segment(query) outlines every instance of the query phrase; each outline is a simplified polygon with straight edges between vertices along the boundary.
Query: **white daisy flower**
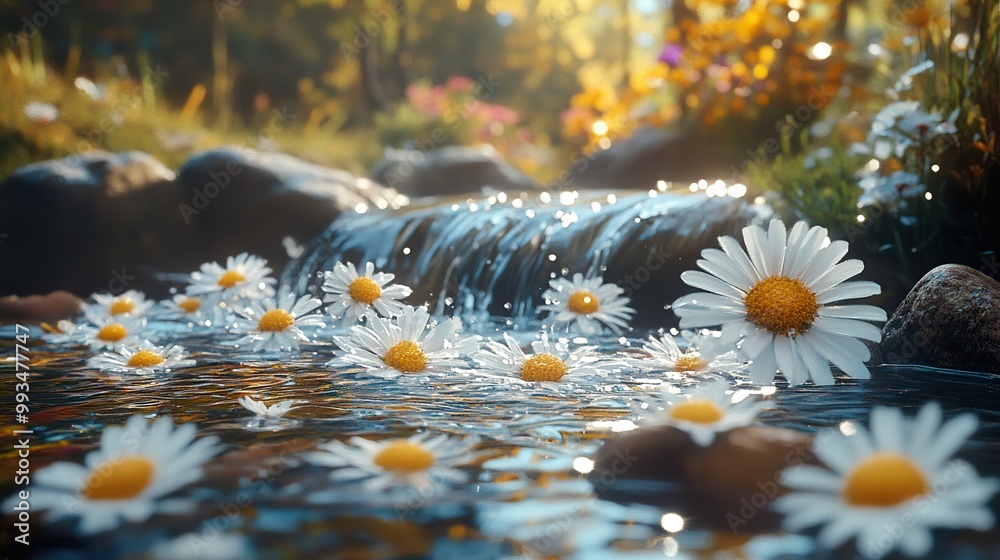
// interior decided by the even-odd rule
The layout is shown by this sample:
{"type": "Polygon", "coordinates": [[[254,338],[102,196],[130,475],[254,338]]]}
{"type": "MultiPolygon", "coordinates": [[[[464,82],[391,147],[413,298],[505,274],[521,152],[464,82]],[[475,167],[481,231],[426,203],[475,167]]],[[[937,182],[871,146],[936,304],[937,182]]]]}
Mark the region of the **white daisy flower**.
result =
{"type": "Polygon", "coordinates": [[[41,123],[53,122],[59,117],[59,109],[50,103],[45,103],[33,101],[26,104],[23,109],[24,115],[34,122],[41,123]]]}
{"type": "Polygon", "coordinates": [[[334,341],[345,352],[327,365],[352,365],[366,368],[365,375],[389,379],[405,374],[438,375],[449,373],[455,368],[467,365],[464,358],[478,352],[478,343],[474,337],[461,337],[462,325],[458,318],[447,318],[438,323],[428,324],[430,317],[426,308],[405,307],[398,317],[390,319],[369,315],[367,324],[352,326],[350,338],[334,337],[334,341]]]}
{"type": "Polygon", "coordinates": [[[88,317],[103,318],[116,318],[121,316],[134,317],[144,317],[154,302],[146,299],[144,293],[134,290],[129,290],[118,296],[92,293],[91,301],[84,305],[83,311],[88,317]]]}
{"type": "Polygon", "coordinates": [[[44,339],[50,344],[69,344],[74,343],[78,344],[83,343],[76,334],[77,326],[72,322],[68,320],[60,320],[54,326],[44,322],[39,324],[45,332],[44,339]]]}
{"type": "Polygon", "coordinates": [[[229,305],[241,299],[259,299],[273,296],[276,280],[268,276],[271,272],[266,260],[246,253],[242,253],[234,257],[228,257],[225,267],[215,262],[202,264],[199,271],[192,272],[187,293],[194,296],[209,296],[213,303],[218,302],[229,305]]]}
{"type": "Polygon", "coordinates": [[[353,263],[345,263],[338,262],[332,271],[323,272],[324,282],[321,289],[328,294],[324,297],[324,302],[331,303],[327,310],[334,317],[344,316],[351,319],[358,319],[369,313],[374,312],[384,317],[398,316],[406,305],[398,301],[409,296],[413,291],[406,285],[390,285],[395,276],[389,273],[375,272],[373,262],[365,263],[365,275],[359,275],[353,263]]]}
{"type": "Polygon", "coordinates": [[[628,327],[627,322],[635,312],[632,308],[628,307],[628,298],[623,296],[624,290],[613,284],[605,284],[601,277],[584,279],[582,274],[576,273],[571,280],[564,278],[550,280],[550,288],[542,294],[545,304],[539,307],[539,311],[550,311],[549,319],[556,326],[566,325],[568,329],[574,322],[582,334],[596,334],[602,332],[606,326],[617,334],[628,327]]]}
{"type": "Polygon", "coordinates": [[[878,283],[864,281],[845,281],[864,270],[860,260],[841,261],[849,248],[845,241],[829,241],[826,228],[809,227],[803,222],[796,223],[787,237],[784,223],[772,219],[768,232],[757,226],[745,227],[742,232],[750,255],[730,236],[718,238],[723,250],[705,249],[696,264],[705,271],[686,271],[680,276],[686,284],[709,291],[681,297],[672,304],[683,328],[722,326],[722,340],[734,341],[745,335],[740,347],[743,355],[752,362],[748,373],[755,384],[770,384],[779,369],[791,385],[800,385],[810,378],[818,385],[834,384],[830,362],[854,378],[868,379],[871,375],[863,363],[870,359],[870,351],[857,338],[880,342],[882,330],[866,321],[886,321],[884,310],[868,305],[831,305],[839,301],[880,294],[878,283]]]}
{"type": "Polygon", "coordinates": [[[254,413],[259,417],[270,419],[276,419],[281,418],[289,411],[294,408],[295,401],[290,400],[286,400],[270,406],[265,405],[262,401],[256,401],[248,396],[243,396],[238,399],[238,403],[246,409],[254,413]]]}
{"type": "Polygon", "coordinates": [[[82,324],[77,326],[74,332],[75,339],[88,345],[93,349],[113,349],[121,347],[132,347],[138,345],[143,338],[143,330],[147,321],[143,318],[124,317],[120,316],[115,318],[96,319],[95,324],[82,324]]]}
{"type": "Polygon", "coordinates": [[[710,445],[714,440],[716,434],[726,432],[734,428],[750,425],[754,423],[759,412],[767,407],[767,403],[747,398],[735,404],[727,393],[731,387],[728,382],[719,380],[705,383],[693,389],[686,398],[682,395],[663,391],[663,411],[644,418],[643,422],[648,425],[669,425],[687,432],[695,443],[701,446],[710,445]]]}
{"type": "MultiPolygon", "coordinates": [[[[204,437],[194,441],[196,429],[193,424],[180,425],[175,430],[170,417],[161,417],[151,424],[141,415],[134,415],[124,425],[107,427],[101,437],[100,448],[88,454],[84,465],[67,462],[58,462],[39,470],[32,475],[31,504],[33,509],[48,510],[47,520],[54,521],[68,517],[80,517],[79,531],[88,534],[115,529],[124,521],[141,522],[158,512],[177,510],[182,503],[169,504],[160,498],[201,478],[201,465],[217,452],[217,437],[204,437]]],[[[3,506],[10,510],[12,499],[3,506]]]]}
{"type": "Polygon", "coordinates": [[[794,466],[783,472],[782,483],[793,491],[778,499],[774,506],[785,515],[783,527],[791,532],[815,525],[824,525],[818,536],[819,544],[827,548],[837,547],[852,537],[857,537],[856,549],[867,558],[878,559],[897,547],[908,556],[923,556],[930,552],[933,542],[930,530],[935,527],[988,531],[994,526],[994,516],[985,505],[1000,488],[1000,480],[980,478],[973,467],[964,461],[950,458],[979,426],[973,414],[964,414],[942,425],[941,407],[935,402],[929,402],[909,421],[897,408],[877,407],[872,411],[869,430],[852,424],[818,433],[814,442],[813,451],[830,469],[809,465],[794,466]]]}
{"type": "Polygon", "coordinates": [[[674,337],[670,333],[662,332],[659,338],[652,336],[642,346],[648,356],[629,361],[634,365],[649,369],[655,369],[678,373],[705,373],[730,372],[741,369],[746,365],[739,361],[735,351],[723,346],[717,338],[709,334],[684,331],[680,334],[688,341],[687,350],[681,350],[674,337]]]}
{"type": "Polygon", "coordinates": [[[453,438],[443,434],[434,435],[426,432],[408,438],[376,441],[353,437],[346,443],[335,441],[319,446],[320,451],[309,454],[307,458],[312,464],[338,468],[329,475],[335,482],[358,482],[369,494],[395,488],[410,488],[418,490],[424,495],[430,495],[452,485],[468,481],[468,474],[457,468],[475,458],[471,451],[478,442],[477,437],[453,438]]]}
{"type": "Polygon", "coordinates": [[[324,319],[318,314],[314,313],[323,303],[319,300],[306,295],[297,299],[293,293],[283,288],[276,299],[268,298],[261,302],[253,301],[247,307],[236,310],[240,316],[236,323],[235,331],[246,335],[235,342],[237,346],[250,345],[252,352],[279,352],[286,349],[298,350],[298,341],[309,342],[309,337],[302,331],[302,327],[324,327],[324,319]]]}
{"type": "Polygon", "coordinates": [[[195,365],[195,360],[187,358],[185,348],[175,345],[170,345],[163,347],[157,346],[145,340],[140,346],[132,348],[120,347],[112,352],[105,352],[88,360],[88,367],[105,371],[125,373],[148,374],[159,372],[165,372],[195,365]]]}
{"type": "Polygon", "coordinates": [[[887,176],[865,178],[858,182],[863,191],[858,200],[857,207],[861,208],[878,203],[894,208],[901,206],[906,198],[911,198],[922,196],[926,191],[926,187],[922,184],[919,176],[913,173],[902,171],[897,171],[887,176]]]}
{"type": "Polygon", "coordinates": [[[476,372],[485,375],[520,380],[524,382],[559,382],[566,376],[575,377],[589,375],[603,375],[607,373],[603,366],[601,357],[594,353],[595,347],[583,347],[570,350],[566,345],[552,342],[545,338],[532,342],[532,353],[527,355],[512,336],[504,332],[503,337],[504,343],[491,340],[485,342],[485,347],[472,358],[482,368],[476,372]]]}
{"type": "Polygon", "coordinates": [[[172,299],[161,302],[162,316],[165,319],[185,322],[206,325],[217,325],[223,323],[224,315],[221,308],[212,301],[212,296],[208,298],[186,294],[175,294],[172,299]]]}

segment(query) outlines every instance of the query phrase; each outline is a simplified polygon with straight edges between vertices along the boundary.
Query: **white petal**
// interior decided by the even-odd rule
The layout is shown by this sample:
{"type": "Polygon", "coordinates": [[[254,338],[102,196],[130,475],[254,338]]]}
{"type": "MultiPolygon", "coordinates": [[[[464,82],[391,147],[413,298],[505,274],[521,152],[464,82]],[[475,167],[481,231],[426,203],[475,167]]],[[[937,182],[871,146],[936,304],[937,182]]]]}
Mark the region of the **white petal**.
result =
{"type": "Polygon", "coordinates": [[[867,281],[851,281],[840,284],[821,293],[817,293],[817,303],[824,304],[842,300],[867,297],[881,293],[881,289],[879,285],[873,282],[867,281]]]}
{"type": "Polygon", "coordinates": [[[879,321],[883,322],[887,321],[887,316],[885,311],[877,307],[868,305],[843,305],[841,306],[821,306],[818,311],[819,316],[836,318],[851,319],[855,319],[869,321],[879,321]]]}
{"type": "Polygon", "coordinates": [[[861,338],[875,342],[881,341],[882,334],[880,329],[872,324],[861,321],[850,319],[844,319],[819,316],[814,319],[813,327],[817,329],[846,337],[861,338]]]}

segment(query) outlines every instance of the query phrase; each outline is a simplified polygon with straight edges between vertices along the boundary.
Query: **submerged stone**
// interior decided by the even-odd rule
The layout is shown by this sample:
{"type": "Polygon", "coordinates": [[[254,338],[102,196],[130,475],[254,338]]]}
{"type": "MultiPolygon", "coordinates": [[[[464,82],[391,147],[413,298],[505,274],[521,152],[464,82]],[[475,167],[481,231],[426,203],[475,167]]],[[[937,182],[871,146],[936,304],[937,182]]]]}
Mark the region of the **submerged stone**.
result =
{"type": "Polygon", "coordinates": [[[740,533],[775,530],[781,517],[770,508],[774,499],[787,491],[781,484],[781,473],[790,466],[817,463],[812,451],[812,437],[802,432],[770,426],[746,426],[717,435],[712,444],[704,447],[697,445],[685,431],[669,426],[641,428],[620,434],[608,440],[598,452],[590,479],[597,493],[608,499],[649,503],[697,520],[704,527],[740,533]]]}
{"type": "Polygon", "coordinates": [[[976,270],[961,265],[947,264],[931,270],[915,285],[883,328],[882,354],[885,362],[896,364],[916,364],[945,368],[984,372],[1000,373],[1000,283],[976,270]]]}
{"type": "Polygon", "coordinates": [[[56,291],[49,294],[23,297],[12,296],[0,298],[0,320],[31,321],[56,321],[74,316],[82,307],[83,301],[71,293],[64,291],[56,291]]]}

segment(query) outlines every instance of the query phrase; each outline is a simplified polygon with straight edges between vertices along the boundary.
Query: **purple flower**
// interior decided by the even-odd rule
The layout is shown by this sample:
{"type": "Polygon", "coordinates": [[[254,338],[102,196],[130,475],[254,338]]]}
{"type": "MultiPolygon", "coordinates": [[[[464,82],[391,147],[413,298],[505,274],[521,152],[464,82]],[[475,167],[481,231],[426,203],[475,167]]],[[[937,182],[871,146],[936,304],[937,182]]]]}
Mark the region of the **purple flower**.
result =
{"type": "Polygon", "coordinates": [[[683,47],[677,44],[669,43],[664,46],[657,59],[660,62],[672,67],[677,66],[683,53],[683,47]]]}

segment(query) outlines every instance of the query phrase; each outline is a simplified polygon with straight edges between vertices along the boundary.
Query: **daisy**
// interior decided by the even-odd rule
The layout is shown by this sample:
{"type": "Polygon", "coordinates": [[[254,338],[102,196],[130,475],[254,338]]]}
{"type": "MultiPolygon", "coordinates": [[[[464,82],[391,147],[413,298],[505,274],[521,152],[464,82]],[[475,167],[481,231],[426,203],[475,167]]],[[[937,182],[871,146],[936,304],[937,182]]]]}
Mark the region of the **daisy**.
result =
{"type": "Polygon", "coordinates": [[[293,293],[283,288],[276,299],[268,298],[260,302],[252,301],[248,307],[236,310],[241,318],[237,320],[235,331],[247,334],[235,342],[236,346],[250,345],[253,352],[279,352],[286,349],[298,350],[298,341],[309,342],[309,337],[302,331],[302,327],[324,327],[323,318],[313,312],[323,304],[320,300],[305,295],[297,299],[293,293]]]}
{"type": "Polygon", "coordinates": [[[254,413],[259,417],[270,419],[277,419],[283,417],[289,410],[293,409],[295,401],[290,400],[286,400],[270,406],[265,405],[262,401],[256,401],[248,396],[243,396],[238,399],[238,403],[246,409],[254,413]]]}
{"type": "Polygon", "coordinates": [[[202,264],[199,271],[191,272],[188,293],[195,296],[214,296],[208,299],[229,305],[240,299],[259,299],[273,296],[276,280],[268,276],[272,269],[266,266],[267,260],[242,253],[234,257],[228,257],[225,267],[215,262],[202,264]]]}
{"type": "Polygon", "coordinates": [[[477,352],[479,344],[474,337],[461,337],[462,325],[458,318],[445,319],[439,323],[428,324],[430,317],[426,308],[417,308],[406,306],[397,318],[389,319],[369,315],[367,324],[352,326],[350,338],[334,337],[334,341],[346,352],[327,365],[352,365],[366,368],[365,375],[389,379],[405,374],[438,375],[452,372],[452,368],[468,365],[463,358],[477,352]]]}
{"type": "Polygon", "coordinates": [[[213,305],[212,297],[208,298],[186,294],[175,294],[171,300],[161,302],[163,312],[162,317],[166,319],[206,325],[221,324],[224,320],[222,309],[217,305],[213,305]]]}
{"type": "Polygon", "coordinates": [[[545,338],[532,342],[532,354],[526,354],[511,335],[503,333],[504,343],[492,340],[485,342],[485,347],[472,358],[482,369],[477,373],[521,380],[525,382],[560,382],[564,376],[601,375],[606,373],[602,366],[600,357],[594,354],[595,347],[582,347],[570,351],[566,345],[551,342],[545,338]]]}
{"type": "Polygon", "coordinates": [[[800,385],[810,378],[818,385],[834,384],[829,362],[854,378],[868,379],[871,375],[863,363],[870,359],[870,351],[857,338],[880,342],[882,330],[866,321],[886,321],[886,313],[877,307],[866,305],[831,305],[837,301],[870,296],[881,292],[877,283],[865,281],[845,281],[863,271],[863,263],[856,259],[835,264],[847,253],[848,245],[845,241],[830,242],[826,229],[797,222],[787,236],[784,224],[778,220],[771,220],[768,232],[757,226],[744,227],[743,234],[750,255],[730,236],[718,238],[723,250],[705,249],[696,264],[705,271],[686,271],[680,276],[686,284],[709,291],[681,297],[672,304],[683,328],[722,326],[722,339],[729,341],[745,336],[740,347],[742,354],[752,362],[748,373],[755,384],[770,384],[779,369],[791,385],[800,385]]]}
{"type": "Polygon", "coordinates": [[[122,317],[101,319],[90,317],[94,324],[83,324],[76,327],[74,335],[78,341],[88,345],[93,349],[113,349],[121,347],[131,347],[139,344],[143,330],[147,321],[143,318],[122,317]]]}
{"type": "Polygon", "coordinates": [[[885,177],[867,177],[858,182],[863,191],[858,200],[857,207],[862,208],[879,202],[894,209],[905,204],[904,199],[917,197],[923,195],[926,191],[926,187],[922,184],[919,176],[913,173],[902,171],[897,171],[885,177]]]}
{"type": "Polygon", "coordinates": [[[133,317],[140,317],[145,315],[154,302],[146,299],[144,293],[134,290],[129,290],[118,296],[99,294],[95,293],[91,297],[91,301],[86,304],[83,310],[88,316],[100,318],[114,318],[122,316],[133,317]]]}
{"type": "Polygon", "coordinates": [[[412,294],[412,289],[404,285],[390,285],[395,275],[381,272],[375,273],[373,263],[369,262],[365,264],[365,275],[359,275],[353,263],[345,263],[337,262],[332,271],[323,272],[324,281],[322,288],[326,295],[323,301],[331,304],[327,311],[334,317],[344,316],[353,319],[360,318],[366,314],[373,312],[385,317],[398,316],[406,306],[398,301],[412,294]]]}
{"type": "Polygon", "coordinates": [[[77,326],[72,322],[68,320],[59,320],[55,326],[48,323],[43,322],[39,325],[45,331],[44,338],[49,344],[57,344],[80,343],[79,337],[76,334],[77,326]]]}
{"type": "Polygon", "coordinates": [[[663,396],[663,412],[643,419],[647,425],[669,425],[687,432],[695,443],[701,446],[708,446],[713,442],[716,434],[727,432],[732,429],[753,424],[759,412],[767,407],[766,403],[754,400],[744,399],[734,405],[727,393],[730,388],[729,383],[721,380],[708,382],[692,390],[687,398],[664,391],[663,396]]]}
{"type": "MultiPolygon", "coordinates": [[[[112,426],[105,429],[100,439],[100,448],[88,454],[84,465],[60,461],[37,471],[32,477],[31,507],[49,511],[48,520],[53,521],[68,517],[80,517],[79,531],[88,534],[115,529],[124,521],[140,522],[161,511],[178,509],[178,503],[169,504],[158,499],[201,478],[201,465],[217,452],[217,437],[204,437],[194,442],[196,427],[191,423],[174,428],[170,417],[161,417],[151,424],[141,415],[134,415],[122,426],[112,426]]],[[[5,507],[10,509],[10,500],[5,507]]]]}
{"type": "Polygon", "coordinates": [[[373,441],[354,436],[346,443],[335,441],[319,446],[320,451],[309,454],[306,458],[313,464],[337,468],[329,477],[336,482],[359,482],[368,493],[381,492],[391,488],[413,488],[425,495],[432,494],[450,485],[466,482],[469,475],[456,467],[474,458],[470,451],[479,442],[477,437],[452,438],[444,434],[433,435],[426,432],[404,439],[373,441]]]}
{"type": "Polygon", "coordinates": [[[542,296],[546,304],[539,307],[539,311],[549,311],[551,320],[555,326],[567,325],[567,329],[575,322],[582,334],[596,334],[602,332],[605,325],[617,334],[628,326],[627,322],[635,311],[628,306],[628,298],[622,296],[624,290],[616,285],[604,283],[601,277],[584,279],[582,274],[575,273],[572,280],[558,278],[550,281],[550,289],[546,290],[542,296]]]}
{"type": "Polygon", "coordinates": [[[641,359],[631,360],[633,364],[650,369],[662,369],[669,372],[710,373],[738,370],[745,366],[736,357],[736,353],[720,343],[718,339],[709,334],[684,331],[680,335],[688,340],[688,347],[686,351],[680,349],[674,337],[670,333],[662,332],[659,338],[652,336],[643,344],[643,350],[649,355],[641,359]]]}
{"type": "Polygon", "coordinates": [[[964,461],[950,458],[979,426],[973,414],[964,414],[942,425],[942,408],[935,402],[929,402],[911,419],[905,419],[898,408],[877,407],[872,411],[869,430],[849,423],[850,430],[827,430],[818,434],[813,445],[814,452],[829,468],[807,465],[793,466],[782,473],[782,483],[794,491],[776,500],[775,507],[785,515],[783,525],[789,532],[816,525],[823,525],[818,538],[820,545],[831,549],[856,536],[857,551],[869,558],[880,558],[897,547],[908,556],[923,556],[930,552],[933,542],[930,530],[935,527],[986,531],[992,528],[995,519],[986,504],[1000,488],[1000,480],[980,478],[973,467],[964,461]]]}
{"type": "Polygon", "coordinates": [[[195,365],[195,360],[187,359],[187,355],[183,347],[174,345],[159,347],[145,340],[140,346],[134,348],[120,347],[112,352],[105,352],[88,360],[88,367],[105,371],[142,374],[150,374],[188,367],[195,365]]]}

